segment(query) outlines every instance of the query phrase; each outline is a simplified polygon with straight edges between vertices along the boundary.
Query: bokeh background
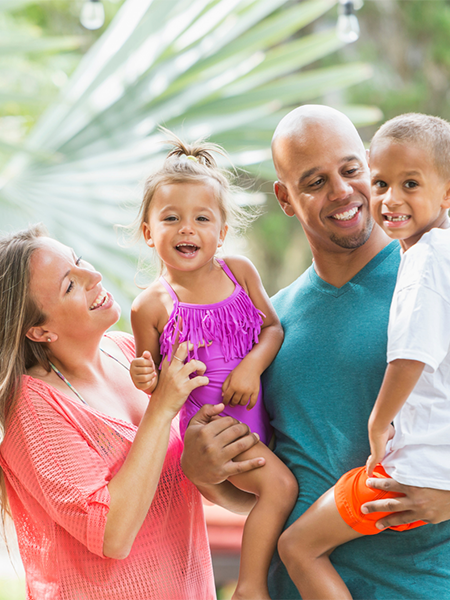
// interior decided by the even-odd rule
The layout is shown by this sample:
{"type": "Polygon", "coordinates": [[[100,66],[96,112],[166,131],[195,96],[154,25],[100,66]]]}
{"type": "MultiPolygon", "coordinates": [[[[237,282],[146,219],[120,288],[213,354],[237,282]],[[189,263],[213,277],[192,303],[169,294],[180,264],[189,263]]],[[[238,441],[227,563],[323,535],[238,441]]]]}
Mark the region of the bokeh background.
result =
{"type": "MultiPolygon", "coordinates": [[[[261,214],[244,236],[228,239],[226,252],[247,254],[257,266],[269,295],[292,282],[310,263],[310,253],[299,224],[282,213],[272,193],[274,173],[269,150],[272,133],[279,120],[298,104],[321,103],[340,109],[352,119],[367,144],[380,122],[403,112],[419,111],[450,119],[450,2],[446,0],[341,0],[104,0],[90,4],[101,4],[105,14],[104,24],[96,30],[87,29],[79,22],[84,0],[0,0],[0,230],[7,233],[41,220],[51,234],[83,255],[103,273],[106,286],[124,308],[120,327],[129,330],[129,307],[140,285],[153,278],[156,267],[145,246],[131,243],[127,229],[135,217],[145,176],[162,162],[166,148],[157,126],[164,125],[189,141],[205,136],[227,148],[231,162],[223,161],[225,169],[234,165],[238,182],[243,188],[238,201],[252,210],[256,205],[261,214]],[[355,23],[347,22],[347,35],[337,34],[336,25],[345,8],[353,8],[361,31],[357,40],[355,23]]],[[[0,600],[25,599],[23,576],[14,548],[14,537],[9,529],[12,563],[0,541],[0,600]]],[[[234,541],[225,549],[214,548],[217,566],[225,555],[230,585],[221,577],[219,597],[229,597],[238,556],[238,542],[234,541]]],[[[228,523],[228,537],[236,541],[241,523],[228,523]]],[[[214,513],[211,527],[227,527],[226,519],[214,513]]]]}

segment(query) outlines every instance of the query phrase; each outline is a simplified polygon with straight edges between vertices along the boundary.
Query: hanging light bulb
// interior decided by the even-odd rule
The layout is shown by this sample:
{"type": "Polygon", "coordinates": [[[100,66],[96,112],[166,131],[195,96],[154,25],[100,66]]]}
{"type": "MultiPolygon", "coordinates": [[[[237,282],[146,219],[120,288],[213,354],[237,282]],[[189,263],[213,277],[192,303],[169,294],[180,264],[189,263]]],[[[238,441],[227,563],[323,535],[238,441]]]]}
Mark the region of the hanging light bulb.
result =
{"type": "Polygon", "coordinates": [[[86,0],[83,5],[80,16],[80,21],[83,26],[87,29],[92,30],[99,29],[104,24],[105,18],[104,8],[101,0],[86,0]]]}
{"type": "MultiPolygon", "coordinates": [[[[339,0],[340,4],[336,31],[338,38],[347,43],[351,43],[355,41],[359,38],[360,30],[358,20],[355,14],[355,3],[351,0],[339,0]]],[[[362,5],[361,0],[358,4],[359,9],[362,5]]]]}

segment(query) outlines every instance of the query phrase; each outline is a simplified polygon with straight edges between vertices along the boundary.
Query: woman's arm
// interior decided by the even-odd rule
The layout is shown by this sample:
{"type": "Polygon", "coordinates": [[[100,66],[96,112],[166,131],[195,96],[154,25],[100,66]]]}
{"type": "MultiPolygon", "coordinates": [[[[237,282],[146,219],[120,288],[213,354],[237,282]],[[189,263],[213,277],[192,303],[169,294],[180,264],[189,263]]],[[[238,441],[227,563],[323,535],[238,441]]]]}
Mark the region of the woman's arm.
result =
{"type": "Polygon", "coordinates": [[[413,390],[424,368],[424,363],[415,360],[397,359],[388,364],[380,391],[370,416],[368,425],[371,454],[367,462],[367,472],[370,477],[376,465],[384,458],[386,445],[391,433],[391,423],[413,390]]]}
{"type": "Polygon", "coordinates": [[[278,352],[283,341],[284,333],[278,317],[263,286],[258,272],[250,261],[242,257],[234,257],[225,259],[239,283],[247,292],[254,305],[265,315],[261,329],[258,342],[249,353],[230,374],[225,381],[223,387],[223,403],[232,405],[243,404],[248,404],[248,408],[252,408],[256,403],[258,395],[261,375],[274,359],[278,352]]]}
{"type": "Polygon", "coordinates": [[[109,483],[110,505],[105,528],[103,549],[104,555],[111,558],[120,559],[127,557],[151,505],[160,477],[168,446],[171,423],[192,390],[208,383],[207,377],[201,376],[205,371],[205,365],[199,361],[193,360],[186,364],[182,364],[187,356],[187,346],[183,343],[177,350],[171,364],[164,361],[158,386],[153,394],[140,424],[135,438],[123,465],[109,483]],[[195,371],[200,374],[191,380],[189,376],[195,371]]]}

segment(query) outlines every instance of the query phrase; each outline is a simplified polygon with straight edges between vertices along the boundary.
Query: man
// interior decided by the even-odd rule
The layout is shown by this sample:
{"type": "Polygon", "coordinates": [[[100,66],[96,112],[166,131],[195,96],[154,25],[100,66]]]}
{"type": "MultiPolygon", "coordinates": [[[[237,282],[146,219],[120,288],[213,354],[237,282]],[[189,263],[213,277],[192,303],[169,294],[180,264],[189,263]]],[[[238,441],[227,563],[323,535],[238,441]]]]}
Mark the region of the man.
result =
{"type": "MultiPolygon", "coordinates": [[[[365,150],[356,129],[342,113],[325,106],[303,106],[289,113],[276,128],[272,144],[273,158],[278,177],[274,187],[277,198],[284,212],[300,221],[311,247],[314,263],[296,282],[276,295],[273,302],[285,331],[285,341],[278,355],[264,376],[264,396],[276,437],[276,453],[296,475],[300,489],[299,498],[288,524],[297,518],[347,470],[364,464],[369,454],[367,422],[385,371],[388,315],[400,257],[398,242],[393,242],[373,223],[369,209],[370,180],[365,150]]],[[[450,523],[442,523],[403,533],[387,530],[376,536],[358,539],[337,549],[330,557],[355,598],[450,598],[450,523]]],[[[373,502],[368,509],[404,511],[382,520],[381,525],[397,524],[422,519],[435,523],[450,518],[450,493],[402,486],[391,480],[375,486],[407,493],[404,499],[373,502]]],[[[300,597],[277,556],[273,562],[269,579],[272,597],[285,600],[300,597]]]]}
{"type": "MultiPolygon", "coordinates": [[[[298,280],[275,296],[273,302],[285,330],[284,344],[263,378],[265,402],[275,431],[276,442],[275,451],[297,477],[300,489],[298,502],[287,524],[291,524],[347,470],[365,463],[369,452],[367,421],[385,371],[388,315],[400,257],[398,242],[393,242],[373,223],[369,209],[370,182],[365,150],[355,127],[342,113],[325,106],[303,106],[291,112],[281,121],[274,134],[272,148],[278,179],[273,189],[285,214],[298,217],[311,246],[314,263],[298,280]]],[[[450,598],[450,523],[443,523],[401,533],[389,530],[377,536],[358,539],[339,548],[332,554],[332,560],[355,599],[450,598]]],[[[223,480],[230,466],[224,461],[232,458],[226,442],[236,436],[214,420],[205,426],[198,420],[184,440],[190,456],[198,456],[194,466],[184,459],[183,470],[199,485],[210,486],[223,480]]],[[[388,480],[377,480],[372,487],[405,493],[405,497],[378,501],[365,505],[369,511],[398,511],[379,522],[386,526],[422,519],[434,524],[450,518],[450,492],[407,487],[388,480]]],[[[280,560],[275,555],[269,576],[270,597],[279,600],[298,599],[299,595],[280,560]]]]}

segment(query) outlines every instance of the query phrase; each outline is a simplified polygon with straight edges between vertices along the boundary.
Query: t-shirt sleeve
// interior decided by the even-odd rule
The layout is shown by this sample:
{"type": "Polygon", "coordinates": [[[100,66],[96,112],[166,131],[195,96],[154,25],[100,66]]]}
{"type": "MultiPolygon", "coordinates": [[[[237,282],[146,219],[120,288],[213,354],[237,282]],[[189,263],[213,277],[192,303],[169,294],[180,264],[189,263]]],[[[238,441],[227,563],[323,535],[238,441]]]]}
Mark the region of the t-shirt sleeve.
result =
{"type": "Polygon", "coordinates": [[[37,391],[25,388],[8,428],[8,433],[1,447],[1,462],[8,480],[23,504],[33,517],[37,519],[40,509],[96,555],[103,557],[103,540],[110,499],[107,486],[111,476],[108,466],[100,454],[70,421],[37,391]]]}
{"type": "Polygon", "coordinates": [[[427,372],[434,372],[448,353],[450,342],[450,304],[442,295],[427,286],[415,283],[395,292],[391,308],[388,332],[388,341],[387,362],[398,359],[416,360],[425,363],[427,372]]]}

